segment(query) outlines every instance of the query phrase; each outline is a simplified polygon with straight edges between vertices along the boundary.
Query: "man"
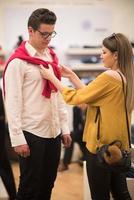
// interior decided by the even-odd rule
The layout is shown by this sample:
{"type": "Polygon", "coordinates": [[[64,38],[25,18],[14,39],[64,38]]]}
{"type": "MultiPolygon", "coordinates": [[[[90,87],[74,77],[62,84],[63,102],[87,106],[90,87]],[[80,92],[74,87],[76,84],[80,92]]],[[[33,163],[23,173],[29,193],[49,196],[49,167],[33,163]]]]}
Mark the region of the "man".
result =
{"type": "Polygon", "coordinates": [[[19,155],[20,167],[20,182],[16,200],[49,200],[51,197],[51,192],[56,178],[58,165],[60,157],[61,143],[61,131],[64,146],[66,147],[70,146],[71,140],[68,127],[67,111],[66,110],[64,101],[55,87],[52,83],[42,78],[39,71],[40,65],[47,67],[50,63],[56,76],[60,79],[60,71],[58,67],[58,60],[53,50],[48,47],[52,37],[53,37],[57,34],[54,30],[55,26],[56,18],[55,14],[47,9],[42,8],[34,11],[31,15],[28,21],[28,26],[29,40],[22,43],[11,57],[7,63],[3,79],[4,87],[5,101],[11,141],[15,151],[19,155]]]}

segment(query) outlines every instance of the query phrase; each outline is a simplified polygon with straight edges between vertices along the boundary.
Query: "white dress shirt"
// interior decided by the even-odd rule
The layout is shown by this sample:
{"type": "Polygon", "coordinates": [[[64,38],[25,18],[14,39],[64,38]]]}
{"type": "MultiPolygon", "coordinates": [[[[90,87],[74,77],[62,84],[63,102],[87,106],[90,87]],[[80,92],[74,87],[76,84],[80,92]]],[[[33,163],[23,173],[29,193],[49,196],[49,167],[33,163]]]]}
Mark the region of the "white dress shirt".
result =
{"type": "MultiPolygon", "coordinates": [[[[23,130],[44,138],[54,138],[59,135],[62,131],[63,134],[69,134],[68,119],[68,114],[64,100],[59,92],[55,92],[51,93],[51,97],[49,98],[42,96],[43,84],[43,80],[40,73],[38,66],[28,63],[20,59],[13,59],[9,64],[6,71],[5,76],[5,99],[6,111],[8,122],[12,146],[16,146],[26,144],[26,141],[23,132],[23,130]]],[[[27,50],[31,56],[38,57],[44,60],[51,61],[51,56],[47,48],[41,56],[27,41],[25,45],[27,50]]]]}

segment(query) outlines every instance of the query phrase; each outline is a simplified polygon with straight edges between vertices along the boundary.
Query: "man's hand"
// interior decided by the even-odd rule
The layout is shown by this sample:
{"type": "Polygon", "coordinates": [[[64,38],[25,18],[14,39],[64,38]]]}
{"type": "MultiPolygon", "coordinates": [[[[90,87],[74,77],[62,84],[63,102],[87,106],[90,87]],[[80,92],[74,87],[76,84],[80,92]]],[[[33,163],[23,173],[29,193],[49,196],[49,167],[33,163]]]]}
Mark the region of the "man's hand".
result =
{"type": "Polygon", "coordinates": [[[65,148],[70,147],[72,140],[71,136],[69,135],[71,134],[63,134],[62,137],[62,143],[63,143],[65,148]]]}
{"type": "Polygon", "coordinates": [[[22,145],[14,147],[14,151],[20,156],[22,157],[26,157],[30,156],[30,150],[28,145],[27,144],[23,144],[25,145],[22,145]]]}

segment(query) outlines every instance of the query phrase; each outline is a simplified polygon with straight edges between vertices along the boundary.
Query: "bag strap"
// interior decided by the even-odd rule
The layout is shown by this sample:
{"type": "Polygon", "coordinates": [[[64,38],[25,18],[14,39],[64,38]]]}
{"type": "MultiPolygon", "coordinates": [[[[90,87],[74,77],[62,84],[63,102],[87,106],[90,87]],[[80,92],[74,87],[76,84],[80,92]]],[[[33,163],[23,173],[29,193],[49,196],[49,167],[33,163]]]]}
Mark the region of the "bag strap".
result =
{"type": "Polygon", "coordinates": [[[95,120],[95,124],[97,122],[97,118],[98,120],[97,133],[97,139],[99,142],[100,136],[100,107],[97,107],[97,110],[95,120]]]}
{"type": "MultiPolygon", "coordinates": [[[[129,124],[128,115],[126,103],[127,91],[125,94],[125,85],[122,74],[119,72],[118,73],[120,76],[122,81],[122,85],[124,97],[124,102],[125,112],[126,120],[127,130],[128,136],[129,148],[131,148],[131,144],[130,133],[129,124]]],[[[98,120],[97,135],[97,139],[99,142],[100,136],[100,107],[97,107],[97,110],[95,120],[95,124],[97,122],[97,118],[98,120]]]]}

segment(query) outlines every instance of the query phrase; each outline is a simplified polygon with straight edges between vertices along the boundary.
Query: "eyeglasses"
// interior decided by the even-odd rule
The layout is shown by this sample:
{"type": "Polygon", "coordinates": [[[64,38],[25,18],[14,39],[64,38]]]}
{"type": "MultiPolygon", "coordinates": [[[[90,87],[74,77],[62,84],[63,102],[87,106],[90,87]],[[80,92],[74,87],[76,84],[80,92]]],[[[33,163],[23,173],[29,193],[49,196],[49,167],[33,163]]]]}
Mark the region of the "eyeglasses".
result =
{"type": "Polygon", "coordinates": [[[46,32],[42,32],[38,30],[37,30],[44,39],[47,39],[48,37],[53,38],[55,37],[57,33],[54,31],[50,33],[46,32]]]}

